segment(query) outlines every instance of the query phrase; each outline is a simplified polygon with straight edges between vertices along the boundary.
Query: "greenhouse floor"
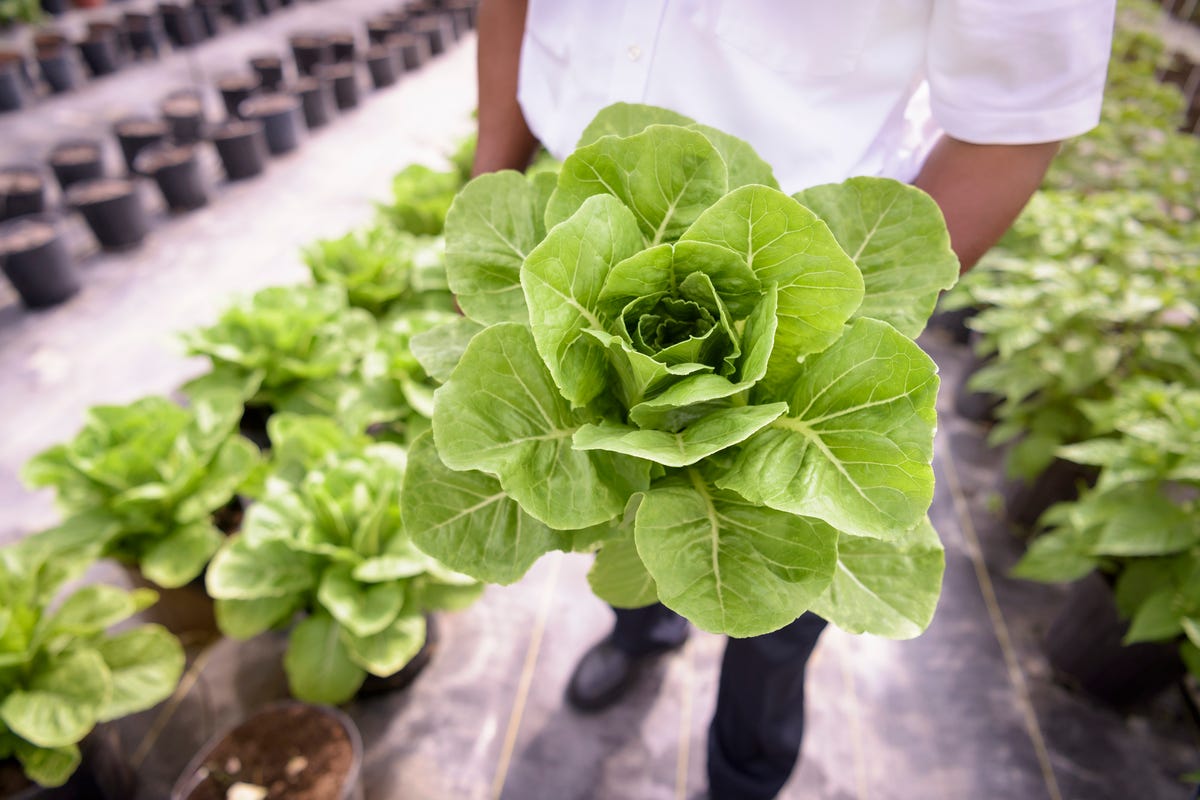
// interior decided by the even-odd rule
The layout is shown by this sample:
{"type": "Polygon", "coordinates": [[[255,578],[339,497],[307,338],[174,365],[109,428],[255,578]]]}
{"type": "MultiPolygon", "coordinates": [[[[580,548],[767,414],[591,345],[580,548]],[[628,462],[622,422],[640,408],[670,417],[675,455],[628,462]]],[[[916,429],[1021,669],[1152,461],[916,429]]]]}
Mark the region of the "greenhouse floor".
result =
{"type": "MultiPolygon", "coordinates": [[[[942,603],[928,633],[911,642],[895,642],[826,631],[810,665],[804,759],[782,796],[794,800],[1132,799],[1189,797],[1178,776],[1197,767],[1197,733],[1181,697],[1173,692],[1125,717],[1053,682],[1038,642],[1063,595],[1062,589],[1007,579],[1022,545],[992,511],[1001,456],[984,445],[982,427],[955,417],[946,391],[936,453],[938,488],[931,514],[948,552],[942,603]]],[[[173,332],[211,320],[232,294],[304,279],[297,249],[317,237],[337,235],[371,217],[371,200],[387,197],[391,174],[412,161],[432,163],[469,129],[474,97],[474,43],[470,39],[398,86],[374,95],[252,182],[219,188],[210,207],[183,217],[162,217],[140,250],[91,256],[83,265],[84,292],[49,313],[27,314],[7,295],[0,296],[0,415],[6,422],[0,444],[0,541],[8,541],[54,521],[49,496],[23,490],[16,475],[27,457],[76,430],[88,405],[168,392],[202,368],[172,343],[173,332]]],[[[515,587],[491,587],[470,610],[440,617],[441,641],[435,659],[409,690],[349,705],[366,743],[365,780],[368,800],[690,800],[704,791],[704,736],[714,702],[722,638],[701,633],[646,673],[629,700],[600,715],[580,715],[563,704],[563,690],[576,658],[608,628],[610,613],[587,589],[583,555],[547,556],[515,587]]],[[[183,55],[140,67],[0,120],[3,162],[40,159],[50,140],[106,128],[115,111],[150,111],[165,93],[264,49],[283,51],[287,32],[316,24],[356,22],[395,0],[327,0],[287,11],[183,55]]],[[[180,691],[163,706],[120,722],[119,733],[139,768],[139,800],[161,800],[200,743],[256,706],[285,695],[281,638],[265,636],[244,644],[227,640],[194,651],[180,691]]],[[[921,340],[942,367],[944,387],[956,386],[969,355],[934,331],[921,340]]]]}

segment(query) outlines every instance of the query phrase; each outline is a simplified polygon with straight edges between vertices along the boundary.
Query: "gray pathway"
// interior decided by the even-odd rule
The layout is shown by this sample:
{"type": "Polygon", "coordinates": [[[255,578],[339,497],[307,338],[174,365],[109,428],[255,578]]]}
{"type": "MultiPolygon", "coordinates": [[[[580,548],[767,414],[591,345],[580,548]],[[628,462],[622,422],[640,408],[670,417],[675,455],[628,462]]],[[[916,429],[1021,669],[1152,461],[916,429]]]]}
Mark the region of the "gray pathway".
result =
{"type": "MultiPolygon", "coordinates": [[[[1061,589],[1009,581],[1005,576],[1022,545],[987,510],[998,480],[999,456],[982,445],[983,431],[945,409],[936,448],[938,491],[931,514],[948,548],[945,586],[937,617],[925,636],[903,644],[827,631],[811,663],[805,758],[783,795],[789,800],[964,800],[1118,800],[1186,797],[1177,776],[1200,765],[1195,734],[1175,696],[1124,718],[1052,683],[1037,642],[1062,595],[1061,589]]],[[[371,217],[371,199],[386,197],[391,173],[413,161],[436,163],[447,142],[470,129],[474,63],[470,42],[400,86],[377,95],[250,184],[222,188],[208,210],[160,221],[149,242],[136,252],[88,258],[85,292],[61,309],[34,315],[0,302],[0,509],[0,540],[14,538],[54,519],[47,497],[22,490],[15,472],[29,455],[75,430],[87,406],[168,391],[200,369],[170,344],[173,332],[211,319],[231,294],[304,278],[296,248],[318,236],[335,235],[371,217]]],[[[369,800],[684,800],[704,788],[704,731],[713,706],[722,639],[698,632],[681,652],[646,673],[629,701],[600,715],[581,716],[564,707],[560,696],[575,659],[608,625],[609,613],[586,589],[586,557],[560,555],[544,559],[517,586],[490,589],[472,609],[444,617],[437,660],[409,691],[349,706],[368,744],[365,772],[369,800]]],[[[138,800],[159,800],[201,741],[254,706],[285,694],[280,638],[267,636],[248,643],[220,642],[195,655],[178,694],[164,706],[122,722],[120,729],[143,778],[138,800]]],[[[118,103],[147,109],[191,74],[179,56],[158,66],[140,67],[80,95],[78,105],[50,101],[27,116],[0,118],[0,163],[40,155],[50,139],[115,115],[118,103]]],[[[212,72],[265,48],[281,49],[287,31],[321,21],[359,20],[386,2],[327,0],[291,11],[198,49],[195,59],[212,72]]],[[[964,366],[965,354],[930,335],[925,341],[951,387],[964,366]]]]}

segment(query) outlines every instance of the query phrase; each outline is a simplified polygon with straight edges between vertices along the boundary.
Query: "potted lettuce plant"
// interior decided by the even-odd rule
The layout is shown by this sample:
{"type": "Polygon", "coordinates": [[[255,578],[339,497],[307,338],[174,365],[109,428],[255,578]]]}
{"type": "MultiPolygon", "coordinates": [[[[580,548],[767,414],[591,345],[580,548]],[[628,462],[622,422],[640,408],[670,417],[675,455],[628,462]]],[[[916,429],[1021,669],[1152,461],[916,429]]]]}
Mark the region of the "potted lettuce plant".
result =
{"type": "Polygon", "coordinates": [[[213,561],[206,578],[208,592],[215,598],[218,623],[228,636],[248,638],[292,622],[297,613],[303,616],[291,629],[284,664],[293,696],[305,701],[334,704],[348,700],[361,689],[369,674],[385,680],[400,673],[421,651],[426,639],[426,613],[434,609],[458,608],[474,600],[481,588],[472,578],[450,571],[415,548],[400,517],[399,494],[406,453],[394,444],[373,444],[356,451],[354,436],[327,421],[282,416],[272,420],[272,435],[280,438],[280,475],[269,478],[262,496],[248,511],[242,531],[225,544],[213,561]]]}
{"type": "Polygon", "coordinates": [[[848,631],[914,637],[930,623],[940,588],[943,550],[926,516],[933,489],[932,456],[937,368],[913,341],[958,270],[942,217],[928,195],[893,181],[863,177],[786,196],[765,164],[745,142],[666,110],[619,104],[601,111],[557,173],[491,173],[469,182],[451,207],[446,224],[448,276],[467,320],[415,337],[414,352],[435,353],[429,374],[454,366],[434,397],[432,432],[413,443],[403,493],[404,521],[420,547],[450,567],[485,581],[512,582],[546,551],[599,544],[591,587],[613,605],[635,607],[659,600],[705,630],[745,637],[775,630],[812,608],[848,631]]]}
{"type": "MultiPolygon", "coordinates": [[[[155,592],[143,589],[130,592],[108,585],[93,583],[54,601],[64,583],[81,576],[98,552],[87,528],[69,523],[60,528],[27,538],[0,550],[0,747],[0,769],[10,769],[14,760],[31,783],[46,787],[64,786],[84,761],[83,745],[98,724],[152,707],[173,693],[184,666],[184,653],[177,639],[159,625],[139,625],[111,634],[107,631],[155,602],[155,592]]],[[[108,800],[129,796],[129,783],[114,786],[82,774],[73,782],[108,800]]],[[[117,774],[129,781],[129,768],[114,764],[87,764],[98,774],[117,774]]]]}

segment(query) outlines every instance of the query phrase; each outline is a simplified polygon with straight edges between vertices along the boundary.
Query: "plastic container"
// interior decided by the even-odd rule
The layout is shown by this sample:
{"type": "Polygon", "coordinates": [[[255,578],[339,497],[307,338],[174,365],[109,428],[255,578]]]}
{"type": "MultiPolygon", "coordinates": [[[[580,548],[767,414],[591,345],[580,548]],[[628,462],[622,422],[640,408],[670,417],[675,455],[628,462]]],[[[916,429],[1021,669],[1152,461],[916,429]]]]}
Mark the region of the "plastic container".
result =
{"type": "Polygon", "coordinates": [[[6,276],[17,292],[24,306],[31,309],[47,308],[64,302],[79,291],[80,284],[70,253],[52,220],[41,217],[27,217],[0,224],[0,263],[6,276]]]}
{"type": "Polygon", "coordinates": [[[135,184],[128,180],[117,178],[101,178],[74,184],[66,193],[68,204],[81,212],[98,242],[106,249],[114,250],[133,247],[141,243],[149,229],[147,217],[135,184]]]}

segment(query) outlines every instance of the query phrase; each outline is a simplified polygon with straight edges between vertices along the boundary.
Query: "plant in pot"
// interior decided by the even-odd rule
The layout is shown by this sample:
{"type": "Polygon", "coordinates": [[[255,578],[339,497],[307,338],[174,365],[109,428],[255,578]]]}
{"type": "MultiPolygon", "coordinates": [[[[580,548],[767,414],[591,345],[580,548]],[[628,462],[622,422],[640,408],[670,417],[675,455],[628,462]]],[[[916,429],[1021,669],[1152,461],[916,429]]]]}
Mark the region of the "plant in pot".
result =
{"type": "MultiPolygon", "coordinates": [[[[175,637],[158,625],[139,625],[111,634],[107,631],[155,602],[155,592],[144,589],[130,592],[104,584],[85,585],[54,603],[63,583],[79,578],[95,558],[95,547],[87,538],[88,531],[66,525],[0,549],[0,607],[5,627],[0,647],[0,774],[11,789],[14,772],[45,788],[68,784],[84,757],[81,746],[98,724],[152,707],[174,692],[184,665],[184,652],[175,637]]],[[[97,764],[96,773],[120,774],[119,786],[90,784],[82,773],[74,781],[83,796],[114,800],[131,795],[130,775],[125,765],[97,764]]]]}
{"type": "Polygon", "coordinates": [[[127,566],[132,579],[140,585],[152,584],[163,589],[163,602],[155,610],[161,622],[182,635],[211,635],[214,630],[211,606],[198,581],[226,534],[216,524],[259,459],[257,449],[235,432],[242,409],[237,393],[213,391],[185,409],[161,397],[148,397],[126,406],[99,406],[90,410],[83,428],[71,441],[49,448],[28,462],[22,476],[30,486],[54,488],[59,506],[81,526],[90,525],[103,553],[127,566]]]}
{"type": "Polygon", "coordinates": [[[210,391],[234,387],[246,404],[243,432],[262,446],[267,446],[265,420],[277,410],[356,417],[362,400],[357,371],[363,354],[371,348],[376,334],[376,322],[366,311],[349,307],[343,288],[327,286],[268,287],[225,311],[215,325],[185,333],[183,338],[189,354],[209,357],[213,370],[184,386],[185,393],[198,398],[210,391]]]}
{"type": "Polygon", "coordinates": [[[438,171],[423,165],[410,165],[393,177],[393,198],[390,204],[377,204],[378,213],[399,230],[420,235],[439,235],[442,231],[448,210],[465,181],[457,171],[438,171]]]}
{"type": "Polygon", "coordinates": [[[618,606],[637,607],[660,601],[704,630],[742,637],[777,630],[810,609],[848,631],[908,639],[921,633],[933,618],[944,562],[941,544],[926,515],[932,496],[937,368],[915,343],[941,291],[957,280],[958,267],[940,211],[928,195],[895,181],[862,177],[786,195],[778,190],[771,170],[746,143],[662,108],[618,104],[601,111],[557,174],[504,172],[478,177],[463,189],[446,217],[447,273],[466,320],[416,337],[424,349],[455,365],[434,396],[432,428],[411,446],[401,501],[404,521],[418,546],[453,569],[489,582],[512,583],[546,551],[600,547],[589,581],[597,595],[618,606]]]}
{"type": "Polygon", "coordinates": [[[1121,706],[1151,697],[1182,675],[1184,664],[1200,677],[1200,380],[1187,385],[1144,377],[1127,381],[1110,400],[1080,403],[1097,437],[1059,448],[1058,456],[1100,470],[1096,485],[1073,502],[1057,504],[1042,516],[1043,531],[1013,570],[1015,576],[1045,582],[1081,581],[1049,630],[1046,646],[1052,665],[1096,696],[1121,706]]]}
{"type": "Polygon", "coordinates": [[[472,579],[448,570],[415,548],[400,518],[399,494],[405,463],[404,451],[393,444],[372,444],[357,453],[331,455],[297,482],[269,478],[263,497],[248,511],[242,532],[228,542],[216,556],[205,581],[209,592],[217,601],[219,623],[226,634],[243,639],[289,623],[297,612],[304,616],[291,630],[284,664],[292,694],[303,701],[337,704],[352,698],[370,674],[383,679],[393,678],[417,655],[425,641],[427,611],[462,607],[476,599],[481,587],[472,579]]]}

